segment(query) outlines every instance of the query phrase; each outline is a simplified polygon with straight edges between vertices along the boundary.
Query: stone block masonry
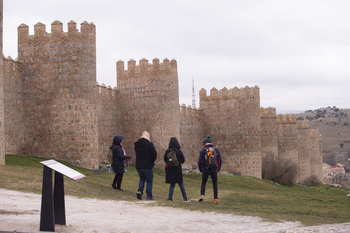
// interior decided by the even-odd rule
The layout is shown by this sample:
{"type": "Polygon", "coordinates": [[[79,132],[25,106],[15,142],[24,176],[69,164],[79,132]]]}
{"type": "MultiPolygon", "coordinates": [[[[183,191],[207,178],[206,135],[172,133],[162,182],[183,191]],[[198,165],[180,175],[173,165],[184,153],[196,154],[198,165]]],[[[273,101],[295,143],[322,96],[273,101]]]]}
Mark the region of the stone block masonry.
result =
{"type": "Polygon", "coordinates": [[[236,87],[229,90],[225,88],[219,91],[214,88],[210,91],[210,96],[206,96],[206,90],[200,90],[200,105],[205,135],[211,135],[213,140],[223,156],[223,163],[222,170],[231,173],[240,172],[245,175],[261,178],[261,137],[260,114],[260,101],[259,88],[256,86],[252,88],[246,87],[240,89],[236,87]]]}
{"type": "Polygon", "coordinates": [[[310,133],[309,126],[309,122],[307,121],[297,121],[298,133],[298,160],[299,168],[298,177],[298,181],[303,181],[311,175],[310,167],[312,166],[310,159],[310,155],[311,153],[310,148],[312,147],[310,144],[310,140],[309,131],[310,133]]]}
{"type": "Polygon", "coordinates": [[[199,153],[202,148],[202,140],[206,137],[203,124],[201,110],[194,108],[190,106],[186,107],[183,103],[180,108],[180,144],[184,153],[186,157],[186,163],[190,168],[193,164],[197,164],[199,153]]]}
{"type": "Polygon", "coordinates": [[[112,143],[113,136],[122,132],[121,126],[121,122],[120,118],[121,112],[120,107],[121,103],[119,97],[119,92],[116,87],[112,89],[110,86],[107,87],[103,84],[99,85],[98,86],[97,105],[98,139],[98,146],[99,162],[102,163],[108,162],[106,156],[112,143]]]}
{"type": "Polygon", "coordinates": [[[277,115],[277,122],[278,144],[278,152],[279,156],[280,156],[287,159],[291,159],[292,162],[298,163],[298,131],[297,124],[296,115],[292,114],[294,115],[277,115]]]}
{"type": "Polygon", "coordinates": [[[93,23],[82,22],[78,31],[75,21],[68,22],[68,31],[64,33],[62,22],[54,21],[51,25],[51,33],[47,33],[45,24],[37,23],[34,27],[34,35],[29,35],[29,27],[23,24],[18,27],[18,58],[15,62],[12,58],[0,59],[0,165],[5,163],[4,153],[31,155],[67,161],[75,165],[96,170],[101,162],[106,162],[106,155],[114,135],[121,135],[127,154],[134,155],[134,143],[141,135],[142,131],[149,131],[152,140],[158,152],[156,167],[164,168],[163,156],[171,137],[177,137],[186,156],[185,168],[197,163],[203,140],[209,134],[215,146],[219,148],[223,158],[222,171],[230,174],[234,173],[261,178],[262,158],[270,153],[292,159],[300,168],[298,179],[302,179],[312,174],[322,177],[321,138],[317,131],[310,130],[307,122],[297,122],[294,115],[277,115],[274,108],[261,109],[259,86],[218,90],[212,87],[208,96],[205,89],[200,90],[200,105],[198,109],[179,104],[179,95],[177,61],[173,60],[155,58],[150,62],[144,58],[139,61],[129,60],[126,68],[123,61],[117,61],[117,87],[112,88],[96,82],[96,29],[93,23]]]}
{"type": "Polygon", "coordinates": [[[316,176],[319,180],[323,180],[322,172],[318,172],[323,170],[322,169],[323,162],[322,157],[322,137],[319,133],[317,129],[311,129],[309,132],[309,142],[310,148],[309,146],[310,156],[310,163],[311,165],[310,170],[310,174],[316,176]]]}
{"type": "Polygon", "coordinates": [[[96,37],[95,26],[86,22],[81,23],[81,32],[77,30],[75,21],[68,22],[68,32],[63,32],[62,22],[54,21],[51,26],[51,33],[46,33],[45,24],[37,23],[34,27],[34,35],[28,35],[28,26],[23,24],[18,27],[18,60],[21,64],[22,73],[23,103],[23,123],[25,128],[23,145],[28,155],[36,155],[69,161],[80,166],[94,169],[98,167],[98,138],[96,102],[96,37]]]}
{"type": "Polygon", "coordinates": [[[0,165],[4,165],[5,163],[5,135],[4,116],[4,91],[3,74],[4,76],[3,69],[3,61],[2,57],[3,53],[3,0],[0,0],[0,56],[1,54],[0,63],[0,165]]]}
{"type": "Polygon", "coordinates": [[[261,128],[261,144],[262,158],[263,158],[268,155],[276,157],[278,154],[278,137],[277,128],[276,109],[271,107],[267,108],[261,108],[260,122],[261,128]]]}
{"type": "Polygon", "coordinates": [[[5,131],[6,138],[5,139],[5,154],[21,154],[25,153],[24,142],[24,131],[25,127],[23,123],[23,92],[21,70],[21,64],[15,61],[10,57],[6,58],[8,59],[3,59],[4,65],[4,95],[6,96],[5,101],[5,119],[6,124],[5,131]]]}
{"type": "Polygon", "coordinates": [[[155,58],[152,65],[145,59],[139,60],[139,65],[133,60],[128,61],[128,70],[124,70],[124,61],[117,61],[117,84],[121,103],[119,106],[122,113],[120,121],[121,121],[123,135],[125,135],[124,144],[129,154],[134,153],[133,143],[140,137],[142,132],[146,130],[150,133],[153,142],[158,152],[158,157],[156,165],[161,168],[163,164],[163,155],[168,146],[170,137],[176,137],[180,139],[180,120],[179,97],[177,69],[177,64],[176,60],[169,61],[165,58],[161,64],[159,59],[155,58]]]}

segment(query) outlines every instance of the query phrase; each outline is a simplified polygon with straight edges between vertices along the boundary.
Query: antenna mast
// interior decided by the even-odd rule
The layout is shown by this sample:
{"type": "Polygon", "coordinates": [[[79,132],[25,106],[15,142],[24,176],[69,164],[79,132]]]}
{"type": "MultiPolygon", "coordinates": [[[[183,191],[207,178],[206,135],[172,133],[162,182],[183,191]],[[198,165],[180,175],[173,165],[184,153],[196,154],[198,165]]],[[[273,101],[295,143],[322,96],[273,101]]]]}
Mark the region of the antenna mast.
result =
{"type": "Polygon", "coordinates": [[[192,75],[192,98],[193,96],[192,101],[192,108],[196,108],[195,92],[194,89],[194,78],[192,75]]]}

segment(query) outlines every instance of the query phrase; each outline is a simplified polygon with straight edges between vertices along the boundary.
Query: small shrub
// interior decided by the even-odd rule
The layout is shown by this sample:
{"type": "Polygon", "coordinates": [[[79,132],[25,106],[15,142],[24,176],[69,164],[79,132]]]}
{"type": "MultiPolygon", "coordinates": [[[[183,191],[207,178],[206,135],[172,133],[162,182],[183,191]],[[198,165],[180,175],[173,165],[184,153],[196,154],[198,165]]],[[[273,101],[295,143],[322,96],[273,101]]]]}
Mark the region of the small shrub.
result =
{"type": "Polygon", "coordinates": [[[312,175],[308,177],[301,183],[311,186],[317,186],[322,184],[322,183],[318,178],[317,176],[313,175],[312,175]]]}
{"type": "Polygon", "coordinates": [[[296,181],[298,168],[296,164],[289,159],[285,159],[285,158],[279,156],[275,156],[275,155],[271,153],[272,154],[268,154],[263,158],[262,163],[262,178],[267,179],[280,184],[285,185],[292,186],[296,181]]]}

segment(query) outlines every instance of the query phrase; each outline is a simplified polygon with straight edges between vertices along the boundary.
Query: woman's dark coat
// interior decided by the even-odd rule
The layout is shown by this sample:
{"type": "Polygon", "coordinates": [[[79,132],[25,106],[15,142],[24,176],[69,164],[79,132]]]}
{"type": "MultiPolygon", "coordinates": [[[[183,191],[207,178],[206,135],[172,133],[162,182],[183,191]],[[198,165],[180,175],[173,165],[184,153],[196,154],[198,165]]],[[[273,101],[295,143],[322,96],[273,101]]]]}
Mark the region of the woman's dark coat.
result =
{"type": "Polygon", "coordinates": [[[179,161],[179,165],[176,167],[168,167],[167,164],[165,169],[166,173],[166,183],[182,183],[183,181],[182,168],[181,164],[185,162],[185,158],[182,151],[179,149],[181,148],[179,143],[177,139],[174,137],[170,138],[169,147],[166,151],[164,155],[164,160],[166,164],[168,163],[168,159],[167,154],[172,150],[174,150],[176,153],[177,160],[179,161]]]}
{"type": "Polygon", "coordinates": [[[124,173],[125,171],[124,167],[123,160],[127,159],[127,155],[124,155],[124,150],[123,150],[121,145],[120,145],[122,141],[122,136],[115,136],[113,139],[113,143],[111,147],[113,154],[113,161],[112,165],[114,173],[119,174],[124,173]]]}

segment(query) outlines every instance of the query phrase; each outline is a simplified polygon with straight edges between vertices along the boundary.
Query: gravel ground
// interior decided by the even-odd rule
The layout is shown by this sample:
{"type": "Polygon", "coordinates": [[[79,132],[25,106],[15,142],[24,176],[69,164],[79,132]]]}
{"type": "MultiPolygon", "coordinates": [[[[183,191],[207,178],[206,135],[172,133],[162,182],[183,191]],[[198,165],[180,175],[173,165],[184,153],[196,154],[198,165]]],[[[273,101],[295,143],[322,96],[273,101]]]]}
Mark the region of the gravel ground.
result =
{"type": "MultiPolygon", "coordinates": [[[[66,226],[56,225],[55,228],[56,232],[163,232],[284,232],[288,233],[297,232],[350,232],[350,223],[337,224],[306,227],[299,222],[264,222],[261,218],[248,216],[242,216],[231,214],[226,214],[212,213],[186,210],[167,207],[160,207],[148,205],[149,201],[132,202],[120,201],[107,201],[103,200],[79,198],[71,196],[65,196],[66,218],[66,226]]],[[[0,189],[0,211],[14,212],[7,214],[0,214],[0,232],[4,231],[19,232],[34,232],[39,231],[40,221],[41,195],[13,191],[0,189]]]]}

